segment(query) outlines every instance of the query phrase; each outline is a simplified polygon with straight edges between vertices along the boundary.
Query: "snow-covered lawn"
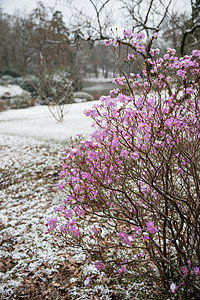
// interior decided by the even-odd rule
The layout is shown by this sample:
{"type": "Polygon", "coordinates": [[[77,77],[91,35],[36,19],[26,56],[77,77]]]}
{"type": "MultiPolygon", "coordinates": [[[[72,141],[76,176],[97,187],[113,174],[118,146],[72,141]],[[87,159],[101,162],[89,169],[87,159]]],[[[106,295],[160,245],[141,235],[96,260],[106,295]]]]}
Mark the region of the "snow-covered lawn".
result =
{"type": "Polygon", "coordinates": [[[46,219],[53,215],[53,207],[62,203],[62,196],[58,192],[57,186],[59,178],[58,173],[61,167],[61,157],[65,149],[71,136],[78,134],[82,134],[88,136],[92,130],[91,125],[92,121],[83,114],[84,110],[93,106],[94,102],[88,102],[86,103],[72,104],[64,122],[60,125],[53,117],[46,106],[37,106],[26,109],[14,110],[9,110],[0,114],[0,224],[0,299],[13,299],[15,289],[30,272],[48,262],[47,272],[51,272],[56,266],[57,260],[63,260],[66,254],[64,249],[60,251],[51,245],[50,237],[44,234],[46,219]]]}
{"type": "Polygon", "coordinates": [[[72,135],[73,137],[77,134],[89,135],[90,132],[92,132],[91,123],[92,125],[91,119],[84,115],[84,110],[90,108],[94,105],[95,101],[90,102],[74,103],[70,107],[66,107],[66,112],[65,119],[63,123],[59,123],[54,119],[47,106],[36,106],[25,109],[11,110],[6,111],[0,114],[0,134],[9,134],[26,137],[33,137],[48,140],[67,141],[72,135]]]}

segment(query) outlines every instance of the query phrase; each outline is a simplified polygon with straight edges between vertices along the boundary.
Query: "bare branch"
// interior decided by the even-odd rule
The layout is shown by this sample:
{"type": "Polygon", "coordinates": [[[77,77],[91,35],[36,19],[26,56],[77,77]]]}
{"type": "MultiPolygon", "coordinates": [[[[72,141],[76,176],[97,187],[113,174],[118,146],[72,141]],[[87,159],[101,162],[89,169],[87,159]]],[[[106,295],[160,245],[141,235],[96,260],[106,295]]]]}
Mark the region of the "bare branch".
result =
{"type": "Polygon", "coordinates": [[[145,19],[144,24],[145,26],[148,21],[150,12],[153,4],[153,0],[151,0],[147,13],[145,19]]]}
{"type": "Polygon", "coordinates": [[[181,45],[181,54],[183,57],[184,53],[186,39],[188,36],[193,34],[199,27],[200,29],[200,24],[198,24],[194,26],[190,29],[188,31],[187,29],[184,33],[183,31],[183,37],[181,45]]]}

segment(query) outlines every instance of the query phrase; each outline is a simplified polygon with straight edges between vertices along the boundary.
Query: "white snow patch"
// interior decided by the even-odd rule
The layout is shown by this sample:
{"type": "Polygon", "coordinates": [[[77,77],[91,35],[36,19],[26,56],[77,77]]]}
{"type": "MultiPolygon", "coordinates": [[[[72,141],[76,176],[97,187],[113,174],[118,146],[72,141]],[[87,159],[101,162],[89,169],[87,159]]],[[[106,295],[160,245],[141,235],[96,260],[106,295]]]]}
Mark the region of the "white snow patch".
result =
{"type": "Polygon", "coordinates": [[[5,94],[9,94],[9,96],[14,97],[12,96],[21,95],[24,91],[20,86],[16,85],[12,85],[2,86],[0,84],[0,97],[4,96],[5,94]]]}

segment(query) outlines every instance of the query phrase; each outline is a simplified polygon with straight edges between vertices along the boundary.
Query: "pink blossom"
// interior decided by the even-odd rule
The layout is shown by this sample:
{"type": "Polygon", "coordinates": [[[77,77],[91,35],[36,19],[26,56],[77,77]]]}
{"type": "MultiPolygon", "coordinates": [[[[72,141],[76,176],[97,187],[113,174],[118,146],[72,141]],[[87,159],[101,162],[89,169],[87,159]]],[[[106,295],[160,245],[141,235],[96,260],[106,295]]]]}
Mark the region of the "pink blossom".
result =
{"type": "Polygon", "coordinates": [[[125,149],[122,149],[120,155],[126,158],[128,157],[129,153],[130,152],[125,149]]]}
{"type": "Polygon", "coordinates": [[[198,56],[200,59],[200,50],[193,50],[192,53],[193,56],[198,56]]]}
{"type": "Polygon", "coordinates": [[[68,231],[70,234],[74,232],[76,228],[74,227],[76,226],[70,226],[68,231]]]}
{"type": "Polygon", "coordinates": [[[71,209],[69,210],[66,209],[64,212],[65,218],[71,218],[72,217],[72,213],[73,213],[71,209]]]}
{"type": "Polygon", "coordinates": [[[47,220],[47,222],[46,226],[49,226],[50,229],[55,229],[57,226],[57,217],[53,218],[50,219],[49,217],[47,220]]]}
{"type": "Polygon", "coordinates": [[[66,227],[65,223],[64,225],[63,223],[60,227],[61,232],[62,231],[65,231],[66,227]]]}
{"type": "Polygon", "coordinates": [[[113,40],[111,39],[107,39],[109,40],[104,40],[105,47],[106,46],[108,46],[112,44],[113,42],[113,40]]]}
{"type": "Polygon", "coordinates": [[[177,72],[177,75],[183,78],[184,79],[186,79],[187,75],[186,77],[186,70],[181,70],[180,68],[177,72]]]}
{"type": "Polygon", "coordinates": [[[158,232],[158,226],[154,226],[154,222],[150,220],[151,221],[146,222],[147,230],[149,233],[154,233],[158,232]]]}
{"type": "Polygon", "coordinates": [[[142,232],[142,230],[140,226],[136,226],[135,229],[135,233],[138,234],[141,232],[142,232]]]}
{"type": "Polygon", "coordinates": [[[143,237],[141,237],[142,240],[147,241],[149,240],[149,236],[146,234],[144,234],[143,237]]]}
{"type": "Polygon", "coordinates": [[[140,53],[144,52],[145,50],[145,45],[140,46],[142,45],[137,45],[136,47],[136,51],[140,53]]]}
{"type": "Polygon", "coordinates": [[[187,262],[187,263],[190,268],[191,264],[191,260],[188,259],[187,262]]]}
{"type": "Polygon", "coordinates": [[[166,60],[170,59],[169,58],[169,54],[168,53],[166,54],[162,57],[166,60]]]}
{"type": "Polygon", "coordinates": [[[158,33],[156,31],[153,35],[154,38],[157,38],[158,37],[158,33]]]}
{"type": "Polygon", "coordinates": [[[113,40],[113,45],[114,47],[118,47],[118,42],[116,38],[114,39],[113,40]]]}
{"type": "Polygon", "coordinates": [[[173,55],[176,53],[176,50],[171,48],[168,48],[167,51],[167,53],[169,53],[173,55]]]}
{"type": "Polygon", "coordinates": [[[186,93],[190,95],[194,93],[194,89],[192,87],[188,87],[187,89],[186,87],[186,93]]]}
{"type": "Polygon", "coordinates": [[[95,268],[96,266],[97,270],[101,271],[99,270],[102,270],[106,268],[106,266],[103,262],[97,261],[95,261],[95,268]]]}
{"type": "Polygon", "coordinates": [[[119,236],[123,242],[124,243],[131,247],[132,249],[132,245],[135,238],[134,237],[132,234],[130,235],[123,233],[125,232],[121,232],[120,231],[119,236]]]}
{"type": "Polygon", "coordinates": [[[94,224],[93,231],[94,233],[98,233],[96,226],[94,224]]]}
{"type": "Polygon", "coordinates": [[[189,272],[187,267],[185,266],[181,269],[184,275],[187,275],[188,273],[189,272]]]}
{"type": "Polygon", "coordinates": [[[128,273],[127,269],[125,268],[127,267],[122,266],[118,271],[118,273],[123,274],[124,274],[128,273]]]}
{"type": "Polygon", "coordinates": [[[197,277],[198,276],[200,272],[200,268],[196,266],[196,267],[193,268],[194,273],[197,277]]]}
{"type": "Polygon", "coordinates": [[[60,182],[58,186],[58,189],[61,191],[63,191],[64,187],[65,186],[63,182],[60,182]]]}
{"type": "Polygon", "coordinates": [[[134,34],[136,39],[139,40],[144,39],[145,38],[145,34],[142,32],[138,32],[140,33],[136,33],[134,34]]]}
{"type": "Polygon", "coordinates": [[[149,53],[153,56],[156,54],[159,54],[160,52],[160,50],[158,49],[150,49],[149,53]]]}
{"type": "Polygon", "coordinates": [[[132,34],[133,33],[129,30],[124,30],[123,34],[125,38],[127,38],[131,36],[132,34]]]}
{"type": "Polygon", "coordinates": [[[128,54],[127,56],[127,60],[130,60],[135,58],[135,55],[131,54],[128,54]]]}

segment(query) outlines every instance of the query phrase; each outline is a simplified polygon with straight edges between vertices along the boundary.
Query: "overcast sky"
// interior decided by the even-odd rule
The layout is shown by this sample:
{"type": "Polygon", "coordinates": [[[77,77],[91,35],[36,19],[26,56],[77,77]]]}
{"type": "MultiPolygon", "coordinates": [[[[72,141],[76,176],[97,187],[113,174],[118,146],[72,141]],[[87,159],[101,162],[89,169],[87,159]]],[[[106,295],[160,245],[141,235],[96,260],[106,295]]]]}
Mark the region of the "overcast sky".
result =
{"type": "MultiPolygon", "coordinates": [[[[94,13],[94,9],[91,4],[88,0],[44,0],[40,1],[42,2],[46,5],[53,8],[54,6],[54,10],[58,10],[61,11],[64,17],[64,21],[68,24],[70,17],[69,10],[67,7],[66,3],[71,1],[76,6],[74,7],[80,8],[85,7],[85,10],[90,13],[94,13]]],[[[29,12],[37,7],[37,2],[40,0],[0,0],[0,3],[6,13],[11,14],[13,14],[17,9],[21,10],[25,9],[28,13],[29,12]]],[[[178,9],[179,12],[186,11],[190,11],[190,0],[177,0],[179,1],[174,0],[173,4],[177,5],[176,10],[178,9]]],[[[120,24],[118,24],[122,22],[117,21],[118,18],[120,14],[118,9],[117,11],[117,9],[119,6],[119,2],[116,0],[114,7],[112,4],[112,10],[114,14],[115,24],[113,24],[114,28],[116,25],[119,29],[120,28],[120,24]]]]}
{"type": "MultiPolygon", "coordinates": [[[[17,9],[21,9],[26,8],[24,9],[30,10],[34,9],[37,5],[37,0],[5,0],[1,0],[1,2],[5,11],[10,14],[11,14],[17,9]]],[[[44,1],[41,1],[50,6],[54,6],[55,5],[57,1],[55,0],[42,0],[44,1]]]]}
{"type": "MultiPolygon", "coordinates": [[[[11,14],[13,14],[17,9],[21,10],[25,9],[24,10],[28,12],[36,8],[37,6],[37,0],[0,0],[1,5],[6,13],[11,14]]],[[[68,0],[42,0],[41,2],[50,7],[54,7],[55,10],[59,10],[63,13],[65,22],[69,22],[69,11],[66,4],[68,0]]],[[[83,7],[84,5],[88,11],[92,11],[91,3],[90,5],[87,0],[73,0],[74,5],[79,8],[83,7]]]]}

